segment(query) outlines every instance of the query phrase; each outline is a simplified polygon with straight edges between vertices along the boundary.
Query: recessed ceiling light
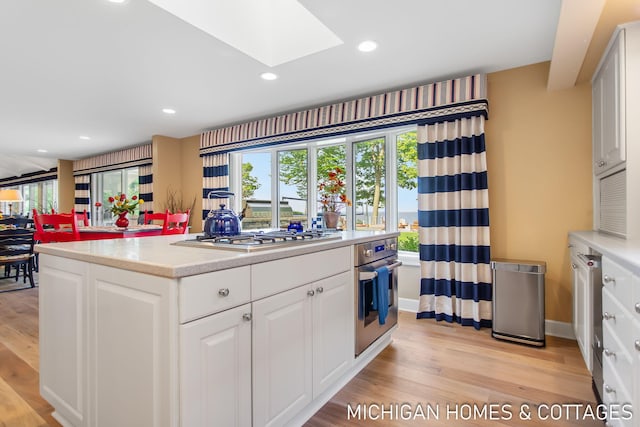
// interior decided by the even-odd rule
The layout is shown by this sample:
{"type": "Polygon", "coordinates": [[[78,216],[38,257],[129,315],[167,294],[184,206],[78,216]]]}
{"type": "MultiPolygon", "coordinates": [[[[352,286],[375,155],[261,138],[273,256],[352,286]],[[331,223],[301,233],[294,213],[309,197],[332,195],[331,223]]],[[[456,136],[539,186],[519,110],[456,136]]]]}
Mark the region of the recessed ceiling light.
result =
{"type": "Polygon", "coordinates": [[[127,0],[109,0],[109,2],[116,3],[123,3],[127,0]]]}
{"type": "Polygon", "coordinates": [[[377,47],[377,43],[373,41],[369,40],[361,42],[358,46],[358,50],[362,52],[369,52],[373,51],[378,48],[377,47]]]}
{"type": "Polygon", "coordinates": [[[37,152],[41,153],[45,153],[49,151],[45,149],[37,149],[37,152]]]}
{"type": "Polygon", "coordinates": [[[176,110],[169,108],[163,108],[162,111],[163,113],[171,115],[176,114],[176,110]]]}
{"type": "Polygon", "coordinates": [[[88,140],[92,139],[88,136],[87,136],[81,135],[83,136],[79,136],[79,139],[84,140],[88,140]]]}
{"type": "Polygon", "coordinates": [[[261,78],[265,80],[274,80],[278,78],[279,77],[275,74],[270,72],[265,72],[260,75],[261,78]]]}

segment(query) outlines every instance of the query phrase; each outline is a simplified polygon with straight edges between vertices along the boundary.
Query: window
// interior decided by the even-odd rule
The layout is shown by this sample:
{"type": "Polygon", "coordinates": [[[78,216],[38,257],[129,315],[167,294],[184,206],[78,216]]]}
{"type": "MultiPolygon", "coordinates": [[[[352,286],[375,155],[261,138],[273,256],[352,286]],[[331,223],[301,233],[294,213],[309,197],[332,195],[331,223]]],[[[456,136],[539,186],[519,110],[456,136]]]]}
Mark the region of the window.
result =
{"type": "MultiPolygon", "coordinates": [[[[112,225],[115,219],[109,208],[110,204],[108,198],[123,192],[128,196],[139,195],[138,167],[97,173],[92,174],[91,183],[91,194],[94,195],[91,208],[91,217],[97,219],[97,224],[112,225]],[[99,209],[95,207],[95,202],[101,202],[103,206],[99,209]]],[[[131,220],[136,220],[140,210],[136,209],[131,220]]]]}
{"type": "Polygon", "coordinates": [[[386,229],[385,222],[385,152],[386,142],[384,137],[380,137],[357,142],[354,143],[355,163],[355,195],[353,204],[356,208],[355,215],[356,230],[386,229]]]}
{"type": "Polygon", "coordinates": [[[237,194],[242,193],[242,208],[246,210],[242,229],[253,229],[279,227],[285,228],[291,220],[300,220],[307,229],[312,218],[321,215],[317,187],[329,171],[338,167],[344,171],[348,198],[352,201],[352,206],[345,206],[340,209],[339,229],[373,230],[380,229],[401,231],[400,250],[418,252],[417,213],[417,137],[415,127],[411,126],[286,145],[280,145],[270,148],[232,153],[230,163],[230,188],[237,194]],[[276,206],[272,206],[271,199],[280,201],[276,206]]]}
{"type": "MultiPolygon", "coordinates": [[[[26,216],[30,216],[34,208],[41,213],[50,213],[52,209],[57,209],[58,201],[58,179],[48,180],[9,187],[13,189],[17,189],[22,195],[24,201],[20,203],[14,203],[12,206],[12,211],[14,215],[19,214],[26,216]]],[[[5,203],[1,210],[8,213],[8,203],[5,203]]]]}
{"type": "MultiPolygon", "coordinates": [[[[243,229],[252,229],[271,228],[274,216],[274,207],[271,203],[272,197],[271,190],[272,186],[271,179],[271,152],[248,152],[240,154],[241,158],[242,172],[241,188],[242,200],[242,209],[245,215],[242,224],[243,229]]],[[[236,195],[240,193],[233,191],[236,195]]]]}
{"type": "Polygon", "coordinates": [[[282,228],[287,228],[291,221],[299,221],[306,230],[308,221],[307,209],[308,201],[308,170],[307,166],[308,162],[308,154],[307,149],[295,149],[295,150],[278,151],[279,196],[280,200],[279,213],[279,226],[282,228]]]}

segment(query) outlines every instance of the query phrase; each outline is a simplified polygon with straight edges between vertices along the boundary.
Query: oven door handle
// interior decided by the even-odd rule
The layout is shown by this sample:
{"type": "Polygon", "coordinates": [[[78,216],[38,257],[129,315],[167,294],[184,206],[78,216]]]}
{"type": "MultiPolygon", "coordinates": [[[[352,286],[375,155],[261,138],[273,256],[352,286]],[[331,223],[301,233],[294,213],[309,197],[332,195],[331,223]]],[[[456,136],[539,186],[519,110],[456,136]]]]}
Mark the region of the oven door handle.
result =
{"type": "MultiPolygon", "coordinates": [[[[360,282],[361,281],[371,280],[377,277],[377,272],[375,271],[365,271],[363,272],[359,272],[358,277],[360,282]]],[[[402,263],[401,261],[397,261],[393,263],[386,266],[389,271],[392,271],[403,264],[402,263]]]]}

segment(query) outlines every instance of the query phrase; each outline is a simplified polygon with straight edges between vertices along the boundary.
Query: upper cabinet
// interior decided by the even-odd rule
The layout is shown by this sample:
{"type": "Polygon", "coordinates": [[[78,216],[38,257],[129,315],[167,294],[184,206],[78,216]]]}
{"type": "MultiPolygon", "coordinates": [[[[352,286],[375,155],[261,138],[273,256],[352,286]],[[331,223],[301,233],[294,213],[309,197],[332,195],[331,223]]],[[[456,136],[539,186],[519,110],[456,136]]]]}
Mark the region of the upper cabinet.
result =
{"type": "Polygon", "coordinates": [[[640,239],[640,154],[640,21],[619,25],[614,32],[592,79],[593,127],[593,177],[594,229],[629,239],[640,239]]]}
{"type": "Polygon", "coordinates": [[[593,78],[592,85],[593,119],[593,149],[594,173],[598,175],[625,161],[626,153],[625,140],[626,136],[625,129],[625,69],[624,65],[625,53],[625,32],[623,30],[618,32],[610,45],[593,78]]]}

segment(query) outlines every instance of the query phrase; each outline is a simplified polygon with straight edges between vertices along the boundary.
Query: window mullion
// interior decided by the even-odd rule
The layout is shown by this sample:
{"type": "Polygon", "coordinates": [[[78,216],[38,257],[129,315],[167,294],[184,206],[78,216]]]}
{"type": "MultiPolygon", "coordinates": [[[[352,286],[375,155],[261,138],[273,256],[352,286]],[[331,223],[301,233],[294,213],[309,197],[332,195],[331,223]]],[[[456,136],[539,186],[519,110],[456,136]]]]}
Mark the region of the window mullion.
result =
{"type": "Polygon", "coordinates": [[[280,206],[279,183],[279,168],[278,149],[272,149],[270,153],[271,155],[271,196],[272,204],[271,202],[272,214],[272,228],[279,229],[280,227],[280,206]]]}
{"type": "Polygon", "coordinates": [[[389,132],[385,137],[385,149],[386,153],[385,160],[385,167],[386,173],[385,180],[387,184],[385,203],[385,231],[397,230],[398,216],[398,200],[397,159],[397,134],[389,132]]]}
{"type": "MultiPolygon", "coordinates": [[[[356,200],[355,189],[355,173],[356,167],[355,163],[354,150],[355,139],[351,136],[346,138],[345,146],[346,182],[346,194],[348,194],[350,200],[354,201],[356,200]]],[[[347,230],[355,230],[356,226],[355,222],[356,218],[355,211],[356,205],[354,202],[351,207],[345,207],[347,220],[346,219],[347,230]]]]}
{"type": "Polygon", "coordinates": [[[308,228],[310,229],[314,218],[316,218],[318,210],[317,184],[317,144],[311,143],[307,149],[307,196],[308,228]]]}

